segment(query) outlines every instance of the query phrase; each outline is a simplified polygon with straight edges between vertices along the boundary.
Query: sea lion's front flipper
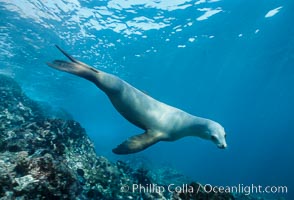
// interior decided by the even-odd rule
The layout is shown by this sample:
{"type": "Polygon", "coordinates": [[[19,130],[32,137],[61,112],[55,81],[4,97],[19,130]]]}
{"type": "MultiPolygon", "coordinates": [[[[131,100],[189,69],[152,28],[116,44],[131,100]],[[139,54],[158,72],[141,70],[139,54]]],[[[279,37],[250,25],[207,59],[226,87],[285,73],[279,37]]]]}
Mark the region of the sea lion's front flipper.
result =
{"type": "Polygon", "coordinates": [[[121,144],[116,147],[116,148],[111,151],[116,154],[129,154],[138,152],[143,150],[156,143],[160,141],[160,139],[159,135],[162,135],[159,133],[157,133],[151,130],[149,130],[142,134],[133,136],[129,138],[121,144]]]}

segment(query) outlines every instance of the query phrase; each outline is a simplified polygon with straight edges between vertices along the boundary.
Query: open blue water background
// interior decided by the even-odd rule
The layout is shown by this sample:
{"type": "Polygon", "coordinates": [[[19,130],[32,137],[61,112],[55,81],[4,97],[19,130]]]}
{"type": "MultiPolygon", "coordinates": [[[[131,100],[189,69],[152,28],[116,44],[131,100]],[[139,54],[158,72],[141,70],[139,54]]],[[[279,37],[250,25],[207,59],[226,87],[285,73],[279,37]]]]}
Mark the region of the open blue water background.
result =
{"type": "Polygon", "coordinates": [[[112,160],[121,159],[137,162],[145,161],[152,166],[171,166],[197,181],[219,185],[253,184],[267,186],[284,185],[288,187],[288,199],[293,199],[294,139],[294,26],[293,1],[273,0],[248,1],[234,0],[202,0],[198,1],[184,0],[138,0],[134,1],[122,0],[99,1],[89,0],[58,0],[54,1],[28,0],[0,0],[0,73],[14,77],[22,86],[25,92],[32,98],[66,110],[84,127],[95,144],[98,154],[106,156],[112,160]],[[140,153],[127,156],[116,156],[110,150],[128,137],[143,132],[120,116],[112,106],[107,97],[92,84],[80,78],[51,69],[44,63],[56,59],[66,59],[55,47],[56,43],[77,58],[97,68],[118,76],[157,99],[195,115],[212,119],[221,123],[226,128],[228,149],[220,150],[210,142],[190,137],[171,143],[159,143],[140,153]]]}

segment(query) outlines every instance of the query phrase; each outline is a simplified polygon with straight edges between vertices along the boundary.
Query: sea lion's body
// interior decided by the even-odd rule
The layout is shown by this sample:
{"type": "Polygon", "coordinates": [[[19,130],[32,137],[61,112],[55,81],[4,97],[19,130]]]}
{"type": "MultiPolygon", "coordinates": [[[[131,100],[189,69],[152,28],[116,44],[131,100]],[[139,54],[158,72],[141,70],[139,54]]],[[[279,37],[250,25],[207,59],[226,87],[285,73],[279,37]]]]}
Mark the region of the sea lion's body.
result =
{"type": "Polygon", "coordinates": [[[95,69],[83,63],[76,60],[58,47],[61,52],[69,58],[72,62],[56,60],[52,63],[48,63],[48,65],[56,69],[74,74],[84,78],[92,82],[103,91],[107,95],[114,106],[120,114],[130,122],[146,131],[142,134],[133,136],[114,149],[113,152],[119,154],[126,154],[138,152],[160,141],[174,141],[186,136],[197,136],[205,139],[209,139],[213,136],[218,141],[213,141],[221,148],[226,148],[226,143],[224,138],[225,134],[224,129],[217,123],[211,120],[194,116],[181,110],[163,103],[151,97],[115,76],[95,69]]]}

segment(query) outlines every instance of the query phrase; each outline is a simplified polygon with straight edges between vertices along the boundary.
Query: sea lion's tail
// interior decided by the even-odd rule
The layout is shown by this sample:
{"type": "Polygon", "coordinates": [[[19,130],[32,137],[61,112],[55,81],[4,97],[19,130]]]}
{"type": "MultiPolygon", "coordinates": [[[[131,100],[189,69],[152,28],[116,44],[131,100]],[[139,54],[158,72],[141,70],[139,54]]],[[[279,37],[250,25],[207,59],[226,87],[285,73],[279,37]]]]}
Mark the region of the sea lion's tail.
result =
{"type": "Polygon", "coordinates": [[[94,68],[91,67],[84,63],[77,60],[70,55],[58,46],[56,44],[56,46],[71,62],[60,60],[55,60],[51,63],[47,63],[47,65],[55,69],[73,74],[74,74],[89,80],[92,81],[93,79],[93,75],[95,75],[95,74],[100,72],[94,68]]]}

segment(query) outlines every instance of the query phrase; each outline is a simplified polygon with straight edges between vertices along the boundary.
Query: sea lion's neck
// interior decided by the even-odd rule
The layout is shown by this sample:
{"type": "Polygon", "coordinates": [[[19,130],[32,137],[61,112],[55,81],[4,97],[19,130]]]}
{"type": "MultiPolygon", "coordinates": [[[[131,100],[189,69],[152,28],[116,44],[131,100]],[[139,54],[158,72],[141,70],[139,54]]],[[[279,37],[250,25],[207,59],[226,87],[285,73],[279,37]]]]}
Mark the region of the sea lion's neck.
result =
{"type": "Polygon", "coordinates": [[[213,122],[210,120],[205,118],[193,116],[193,120],[191,124],[191,127],[189,132],[189,136],[195,136],[200,137],[204,139],[209,139],[210,137],[208,133],[209,133],[209,125],[213,122]]]}

